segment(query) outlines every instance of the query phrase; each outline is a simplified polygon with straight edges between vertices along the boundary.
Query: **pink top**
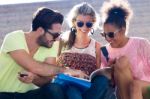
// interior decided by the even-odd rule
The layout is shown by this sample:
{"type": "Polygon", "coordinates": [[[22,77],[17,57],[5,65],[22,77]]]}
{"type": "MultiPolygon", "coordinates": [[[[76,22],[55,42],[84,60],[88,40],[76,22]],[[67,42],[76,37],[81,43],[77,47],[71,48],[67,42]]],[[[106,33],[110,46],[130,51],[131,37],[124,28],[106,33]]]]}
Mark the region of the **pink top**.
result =
{"type": "MultiPolygon", "coordinates": [[[[106,46],[107,49],[109,54],[109,58],[113,60],[113,59],[118,58],[121,56],[125,56],[128,57],[129,60],[132,66],[131,69],[131,71],[133,75],[134,79],[137,79],[150,82],[150,42],[148,40],[141,38],[135,37],[131,37],[133,38],[130,38],[128,42],[124,47],[120,48],[112,48],[109,44],[107,45],[106,46]]],[[[107,62],[104,56],[103,55],[103,54],[101,54],[102,56],[101,57],[102,61],[101,66],[102,64],[102,68],[106,66],[107,62]]]]}

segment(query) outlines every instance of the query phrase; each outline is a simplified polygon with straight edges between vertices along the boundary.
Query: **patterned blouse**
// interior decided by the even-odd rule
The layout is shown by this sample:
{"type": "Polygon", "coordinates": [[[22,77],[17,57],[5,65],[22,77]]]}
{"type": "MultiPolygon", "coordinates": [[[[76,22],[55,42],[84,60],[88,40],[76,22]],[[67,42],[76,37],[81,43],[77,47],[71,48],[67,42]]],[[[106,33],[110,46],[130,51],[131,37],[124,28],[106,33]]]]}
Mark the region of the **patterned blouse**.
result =
{"type": "Polygon", "coordinates": [[[96,63],[95,44],[95,40],[91,39],[90,43],[89,43],[88,47],[80,49],[81,48],[77,48],[73,47],[69,50],[64,52],[58,57],[57,64],[59,66],[66,66],[71,68],[74,69],[82,70],[84,72],[88,75],[90,75],[93,71],[97,69],[96,63]]]}

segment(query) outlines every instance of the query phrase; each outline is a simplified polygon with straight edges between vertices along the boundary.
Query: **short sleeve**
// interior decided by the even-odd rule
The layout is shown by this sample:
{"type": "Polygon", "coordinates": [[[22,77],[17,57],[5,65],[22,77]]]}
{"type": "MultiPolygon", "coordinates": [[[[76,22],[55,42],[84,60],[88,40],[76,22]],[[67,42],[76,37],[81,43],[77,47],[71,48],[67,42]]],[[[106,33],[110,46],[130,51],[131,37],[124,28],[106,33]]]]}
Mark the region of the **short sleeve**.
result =
{"type": "Polygon", "coordinates": [[[142,57],[146,60],[150,67],[150,43],[147,39],[143,39],[141,40],[140,40],[139,44],[140,42],[139,46],[140,44],[138,51],[139,49],[139,52],[141,56],[142,57]]]}
{"type": "Polygon", "coordinates": [[[53,46],[51,48],[41,47],[40,47],[38,51],[35,55],[34,58],[40,61],[42,61],[46,59],[44,58],[51,57],[57,57],[59,44],[56,40],[56,42],[54,42],[53,46]]]}
{"type": "Polygon", "coordinates": [[[2,52],[6,53],[12,51],[20,49],[24,49],[24,44],[22,35],[24,34],[19,31],[15,31],[17,32],[10,33],[6,35],[2,44],[1,51],[2,52]]]}
{"type": "Polygon", "coordinates": [[[59,42],[56,41],[53,45],[49,54],[50,57],[57,57],[58,53],[59,46],[59,42]]]}

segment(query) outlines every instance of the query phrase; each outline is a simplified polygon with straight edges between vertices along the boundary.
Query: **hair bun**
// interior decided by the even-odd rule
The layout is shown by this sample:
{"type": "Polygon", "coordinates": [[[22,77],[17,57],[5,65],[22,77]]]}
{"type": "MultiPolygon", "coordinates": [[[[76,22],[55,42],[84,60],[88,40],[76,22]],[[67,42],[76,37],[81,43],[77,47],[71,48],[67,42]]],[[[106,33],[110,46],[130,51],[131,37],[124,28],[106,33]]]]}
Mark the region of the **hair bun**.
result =
{"type": "Polygon", "coordinates": [[[106,18],[110,17],[114,17],[121,18],[125,20],[129,20],[130,19],[132,15],[132,11],[128,2],[123,0],[120,1],[120,2],[117,0],[116,1],[115,3],[115,1],[105,2],[103,4],[101,9],[102,17],[106,19],[106,18]]]}
{"type": "Polygon", "coordinates": [[[123,8],[114,6],[114,7],[109,9],[108,11],[108,15],[107,13],[108,17],[114,17],[112,16],[117,17],[121,18],[126,19],[128,15],[128,12],[125,10],[123,8]]]}
{"type": "Polygon", "coordinates": [[[114,17],[112,16],[116,17],[120,17],[121,18],[126,19],[126,18],[128,15],[129,14],[125,11],[127,10],[125,10],[120,7],[114,7],[108,10],[108,17],[114,17]]]}

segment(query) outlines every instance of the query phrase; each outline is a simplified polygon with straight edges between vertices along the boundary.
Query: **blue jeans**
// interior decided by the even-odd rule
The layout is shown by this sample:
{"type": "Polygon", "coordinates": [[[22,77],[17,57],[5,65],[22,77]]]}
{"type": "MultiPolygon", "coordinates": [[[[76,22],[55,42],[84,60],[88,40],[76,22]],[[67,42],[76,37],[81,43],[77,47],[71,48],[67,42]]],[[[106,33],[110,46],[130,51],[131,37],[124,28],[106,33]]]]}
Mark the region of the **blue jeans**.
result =
{"type": "Polygon", "coordinates": [[[110,90],[110,88],[111,88],[109,79],[106,77],[102,75],[97,75],[99,76],[95,76],[92,80],[91,83],[92,83],[91,87],[83,94],[83,99],[111,99],[115,99],[115,97],[111,98],[113,97],[111,96],[108,98],[106,97],[108,96],[109,96],[108,92],[110,93],[110,96],[112,93],[113,95],[113,90],[110,90]],[[110,92],[108,91],[110,91],[112,92],[110,92]],[[106,96],[106,94],[108,95],[106,96]]]}
{"type": "Polygon", "coordinates": [[[71,86],[67,86],[69,87],[65,90],[66,92],[67,99],[82,99],[82,94],[79,89],[75,87],[70,85],[71,86]]]}
{"type": "Polygon", "coordinates": [[[45,85],[38,89],[32,90],[25,93],[21,93],[5,92],[0,92],[0,99],[66,99],[65,95],[60,85],[51,83],[46,85],[45,85]]]}

